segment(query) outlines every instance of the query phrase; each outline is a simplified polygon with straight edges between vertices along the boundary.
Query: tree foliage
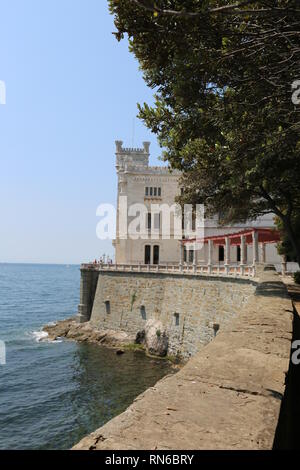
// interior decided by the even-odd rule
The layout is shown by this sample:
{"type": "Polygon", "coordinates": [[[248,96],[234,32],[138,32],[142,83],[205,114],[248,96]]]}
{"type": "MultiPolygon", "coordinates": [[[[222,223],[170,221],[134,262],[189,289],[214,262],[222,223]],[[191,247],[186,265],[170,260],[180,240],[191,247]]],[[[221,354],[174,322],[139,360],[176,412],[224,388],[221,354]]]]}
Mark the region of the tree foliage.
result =
{"type": "Polygon", "coordinates": [[[235,2],[228,0],[109,0],[111,12],[115,15],[116,37],[120,41],[127,33],[131,50],[139,61],[146,83],[155,90],[155,105],[151,107],[146,104],[139,106],[139,115],[150,129],[155,132],[164,151],[164,159],[173,167],[183,171],[182,183],[185,189],[182,201],[205,203],[209,213],[222,212],[225,222],[238,222],[271,212],[281,219],[284,230],[300,261],[300,240],[294,225],[296,216],[300,211],[300,106],[292,102],[292,85],[300,76],[300,6],[298,0],[271,0],[235,2]]]}
{"type": "MultiPolygon", "coordinates": [[[[297,261],[297,254],[290,240],[285,231],[281,220],[277,216],[275,219],[276,225],[281,234],[281,240],[278,244],[278,250],[279,254],[285,256],[288,261],[297,261]]],[[[300,239],[300,213],[294,215],[292,224],[294,228],[295,232],[297,238],[300,239]]]]}

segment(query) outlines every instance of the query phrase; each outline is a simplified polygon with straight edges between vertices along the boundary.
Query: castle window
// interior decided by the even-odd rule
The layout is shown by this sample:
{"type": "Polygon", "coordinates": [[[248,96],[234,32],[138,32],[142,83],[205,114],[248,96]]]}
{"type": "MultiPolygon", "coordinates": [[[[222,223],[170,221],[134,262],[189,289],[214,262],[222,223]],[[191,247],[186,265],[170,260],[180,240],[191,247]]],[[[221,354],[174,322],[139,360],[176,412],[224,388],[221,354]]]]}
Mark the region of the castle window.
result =
{"type": "Polygon", "coordinates": [[[154,265],[158,265],[159,263],[159,246],[157,245],[155,245],[153,249],[153,263],[154,265]]]}
{"type": "Polygon", "coordinates": [[[161,197],[161,187],[145,187],[145,197],[161,197]]]}
{"type": "Polygon", "coordinates": [[[151,231],[151,212],[149,212],[148,214],[147,212],[146,227],[149,231],[150,229],[151,231]]]}
{"type": "Polygon", "coordinates": [[[143,320],[146,320],[146,310],[144,305],[141,305],[140,310],[141,316],[143,320]]]}
{"type": "Polygon", "coordinates": [[[174,313],[175,325],[175,326],[179,326],[179,313],[174,313]]]}
{"type": "Polygon", "coordinates": [[[106,313],[109,314],[110,314],[110,302],[111,301],[107,300],[105,302],[106,313]]]}
{"type": "Polygon", "coordinates": [[[145,248],[145,256],[144,260],[145,264],[150,264],[151,262],[151,247],[150,245],[146,245],[145,248]]]}

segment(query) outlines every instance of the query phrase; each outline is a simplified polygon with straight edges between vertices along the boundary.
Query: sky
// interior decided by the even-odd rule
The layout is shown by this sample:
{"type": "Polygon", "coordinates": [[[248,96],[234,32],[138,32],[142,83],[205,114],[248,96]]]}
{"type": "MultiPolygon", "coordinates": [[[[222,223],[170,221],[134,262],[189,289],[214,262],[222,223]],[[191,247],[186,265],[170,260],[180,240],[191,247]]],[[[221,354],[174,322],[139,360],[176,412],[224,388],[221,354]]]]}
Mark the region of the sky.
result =
{"type": "Polygon", "coordinates": [[[112,256],[114,252],[110,240],[99,240],[96,235],[97,218],[96,210],[100,203],[117,203],[117,180],[115,170],[115,140],[123,140],[126,147],[141,147],[143,141],[151,141],[151,164],[158,164],[157,159],[161,152],[155,137],[137,118],[137,102],[153,103],[153,91],[146,86],[136,60],[129,52],[127,41],[117,42],[112,33],[115,28],[106,0],[0,0],[0,79],[6,86],[6,104],[0,104],[0,262],[45,263],[80,263],[99,258],[104,252],[112,256]]]}

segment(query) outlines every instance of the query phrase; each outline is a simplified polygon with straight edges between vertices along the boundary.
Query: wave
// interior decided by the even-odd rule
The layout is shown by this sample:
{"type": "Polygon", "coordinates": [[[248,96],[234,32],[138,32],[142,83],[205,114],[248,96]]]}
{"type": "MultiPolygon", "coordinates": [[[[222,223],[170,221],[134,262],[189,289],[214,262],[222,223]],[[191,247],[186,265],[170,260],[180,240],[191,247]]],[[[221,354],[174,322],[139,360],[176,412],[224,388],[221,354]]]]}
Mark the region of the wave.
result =
{"type": "Polygon", "coordinates": [[[60,343],[64,340],[60,339],[57,339],[53,340],[47,339],[49,335],[48,334],[47,332],[43,331],[34,331],[30,333],[34,338],[36,342],[46,341],[50,343],[60,343]]]}
{"type": "Polygon", "coordinates": [[[39,342],[46,339],[49,336],[47,332],[43,331],[35,331],[31,333],[34,338],[35,338],[36,342],[39,342]]]}

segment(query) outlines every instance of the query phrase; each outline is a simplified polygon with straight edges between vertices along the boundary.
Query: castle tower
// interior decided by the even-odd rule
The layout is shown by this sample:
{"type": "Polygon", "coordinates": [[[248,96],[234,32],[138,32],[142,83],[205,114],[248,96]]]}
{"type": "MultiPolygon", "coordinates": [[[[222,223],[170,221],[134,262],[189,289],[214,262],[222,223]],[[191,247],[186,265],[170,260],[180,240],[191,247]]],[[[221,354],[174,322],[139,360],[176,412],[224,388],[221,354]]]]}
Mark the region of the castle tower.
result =
{"type": "Polygon", "coordinates": [[[123,148],[123,141],[116,141],[116,165],[117,173],[128,171],[131,167],[132,169],[136,168],[141,169],[149,167],[149,154],[150,142],[143,142],[143,148],[123,148]]]}
{"type": "MultiPolygon", "coordinates": [[[[117,264],[134,264],[138,263],[147,264],[157,264],[163,262],[177,262],[179,258],[178,247],[178,241],[162,240],[160,236],[158,240],[150,240],[150,230],[154,223],[154,218],[151,214],[151,204],[161,204],[166,203],[172,205],[178,192],[178,172],[170,173],[169,168],[158,166],[154,167],[149,165],[150,147],[150,142],[143,142],[143,148],[127,148],[123,147],[123,142],[119,140],[115,142],[116,146],[116,170],[118,177],[117,215],[116,232],[116,238],[113,242],[115,249],[115,258],[117,264]],[[140,238],[136,240],[125,238],[120,226],[120,201],[122,196],[126,196],[127,206],[128,209],[134,204],[140,203],[147,207],[147,224],[149,223],[145,234],[146,238],[140,238]]],[[[128,226],[135,217],[127,215],[126,225],[128,226]]]]}

